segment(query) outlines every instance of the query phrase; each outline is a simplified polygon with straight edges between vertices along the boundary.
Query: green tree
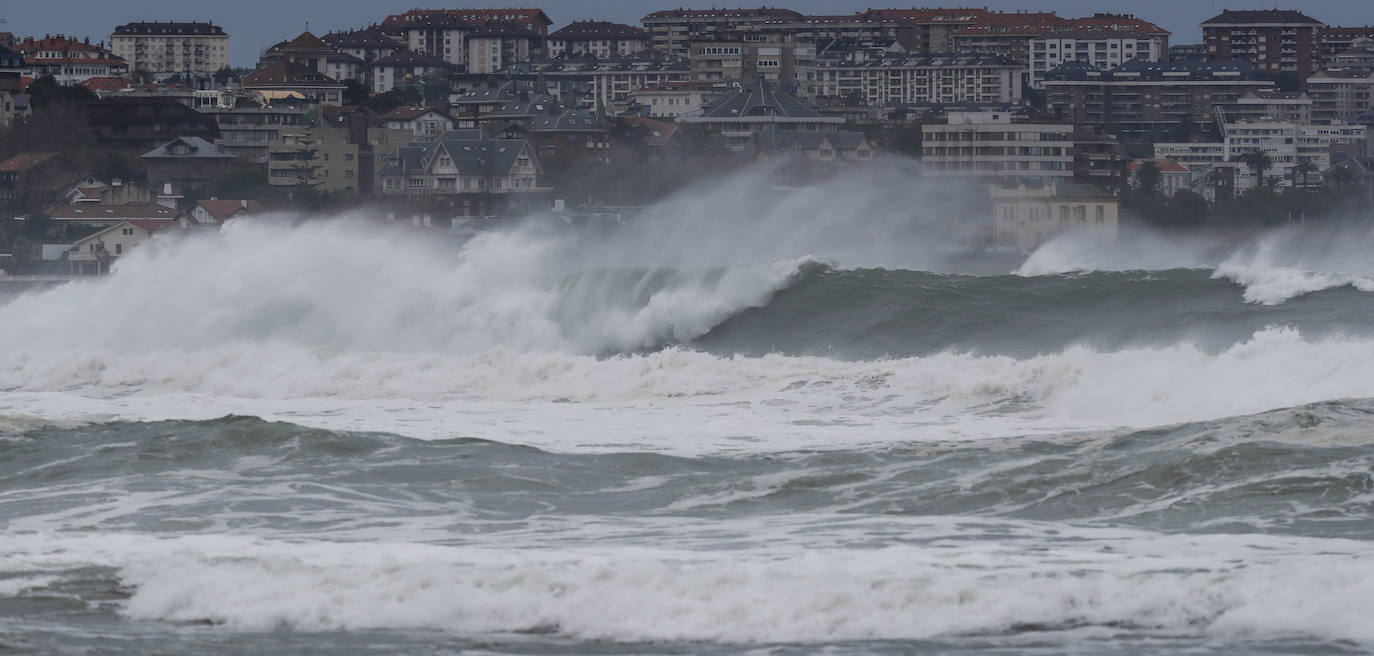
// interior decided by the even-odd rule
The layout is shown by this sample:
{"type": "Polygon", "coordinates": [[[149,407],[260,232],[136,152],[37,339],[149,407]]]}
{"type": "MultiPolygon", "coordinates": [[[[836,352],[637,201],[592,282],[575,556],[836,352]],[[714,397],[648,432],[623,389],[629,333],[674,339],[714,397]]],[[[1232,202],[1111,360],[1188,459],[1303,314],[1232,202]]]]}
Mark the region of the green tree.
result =
{"type": "Polygon", "coordinates": [[[1162,174],[1154,160],[1144,162],[1140,165],[1136,173],[1137,185],[1137,189],[1139,193],[1145,196],[1152,196],[1158,194],[1158,188],[1162,178],[1162,174]]]}
{"type": "Polygon", "coordinates": [[[1301,186],[1305,189],[1309,187],[1309,178],[1311,174],[1319,172],[1316,164],[1312,162],[1310,158],[1302,157],[1294,166],[1292,170],[1293,174],[1301,179],[1301,186]]]}
{"type": "Polygon", "coordinates": [[[343,91],[343,104],[347,106],[356,106],[364,104],[370,98],[370,93],[366,86],[359,81],[351,78],[344,81],[345,87],[343,91]]]}
{"type": "Polygon", "coordinates": [[[1264,173],[1273,168],[1273,162],[1271,157],[1267,154],[1257,149],[1241,155],[1239,159],[1247,165],[1255,174],[1257,182],[1263,185],[1264,177],[1264,173]]]}

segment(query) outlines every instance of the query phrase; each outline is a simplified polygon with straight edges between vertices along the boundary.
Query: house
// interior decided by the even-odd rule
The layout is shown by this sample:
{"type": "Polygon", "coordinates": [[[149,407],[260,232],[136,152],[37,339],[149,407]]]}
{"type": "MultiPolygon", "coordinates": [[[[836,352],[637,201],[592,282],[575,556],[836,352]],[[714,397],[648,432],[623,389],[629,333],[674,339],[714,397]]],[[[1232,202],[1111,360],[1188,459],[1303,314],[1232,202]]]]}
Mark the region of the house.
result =
{"type": "Polygon", "coordinates": [[[763,155],[786,153],[800,156],[811,162],[840,165],[871,161],[873,157],[873,147],[862,132],[842,130],[820,132],[779,128],[774,125],[755,133],[754,152],[763,155]]]}
{"type": "Polygon", "coordinates": [[[413,132],[369,127],[362,113],[352,113],[361,120],[345,120],[337,127],[305,127],[280,131],[278,142],[269,145],[267,166],[269,184],[280,187],[309,187],[324,193],[372,194],[375,172],[380,164],[373,153],[386,153],[412,141],[413,132]]]}
{"type": "Polygon", "coordinates": [[[545,105],[536,103],[524,122],[511,122],[502,127],[497,122],[488,122],[488,134],[499,134],[506,138],[532,138],[540,159],[546,162],[556,161],[565,164],[577,161],[609,162],[610,133],[608,124],[593,111],[565,108],[555,102],[545,105]]]}
{"type": "Polygon", "coordinates": [[[82,40],[62,35],[50,35],[40,39],[27,38],[15,47],[30,69],[30,74],[35,78],[50,74],[59,84],[70,85],[95,77],[118,77],[127,74],[129,70],[128,63],[100,44],[91,44],[89,37],[82,40]]]}
{"type": "Polygon", "coordinates": [[[178,137],[140,156],[147,165],[148,178],[150,182],[159,185],[170,183],[181,189],[203,189],[228,171],[231,163],[236,159],[235,155],[224,148],[197,137],[178,137]]]}
{"type": "Polygon", "coordinates": [[[28,86],[22,82],[22,78],[28,76],[26,64],[22,56],[7,47],[0,45],[0,91],[16,94],[21,92],[28,86]]]}
{"type": "Polygon", "coordinates": [[[1130,185],[1135,188],[1139,187],[1140,182],[1138,174],[1143,165],[1147,162],[1153,162],[1156,169],[1159,173],[1159,180],[1155,191],[1167,197],[1172,197],[1180,191],[1191,190],[1193,177],[1192,172],[1185,166],[1176,161],[1168,159],[1137,159],[1129,163],[1130,185]]]}
{"type": "Polygon", "coordinates": [[[133,203],[148,203],[153,201],[153,195],[147,187],[133,182],[116,179],[105,182],[93,176],[86,176],[64,192],[61,197],[62,201],[70,205],[121,205],[133,203]]]}
{"type": "Polygon", "coordinates": [[[648,159],[653,160],[661,159],[672,140],[679,126],[675,123],[638,116],[627,116],[620,119],[631,125],[643,130],[643,143],[648,159]]]}
{"type": "Polygon", "coordinates": [[[384,114],[380,117],[386,129],[411,131],[414,135],[416,140],[433,140],[450,131],[454,130],[456,126],[454,119],[438,109],[430,107],[400,107],[384,114]]]}
{"type": "Polygon", "coordinates": [[[67,254],[72,273],[79,275],[99,275],[108,273],[115,262],[133,248],[145,242],[155,234],[160,232],[186,229],[186,224],[177,220],[130,219],[121,221],[75,241],[67,254]]]}
{"type": "Polygon", "coordinates": [[[313,104],[327,104],[342,105],[342,96],[345,85],[319,71],[313,67],[287,59],[283,59],[258,69],[244,77],[242,83],[245,91],[256,92],[269,101],[278,99],[297,98],[306,100],[313,104]]]}
{"type": "Polygon", "coordinates": [[[384,165],[378,170],[382,193],[415,201],[443,203],[461,217],[497,216],[547,207],[547,189],[537,185],[543,170],[529,142],[516,139],[491,139],[478,130],[460,130],[448,133],[438,140],[426,143],[416,143],[397,149],[386,157],[384,165]]]}
{"type": "Polygon", "coordinates": [[[198,224],[221,224],[233,219],[261,213],[264,211],[261,203],[255,200],[228,200],[210,199],[198,201],[190,211],[190,217],[198,224]]]}
{"type": "Polygon", "coordinates": [[[1363,198],[1366,204],[1374,204],[1374,157],[1364,156],[1352,156],[1322,171],[1322,176],[1326,184],[1335,185],[1346,184],[1345,180],[1349,180],[1349,184],[1353,184],[1359,191],[1359,196],[1363,198]],[[1344,170],[1338,173],[1337,169],[1344,170]]]}
{"type": "Polygon", "coordinates": [[[1030,252],[1060,233],[1071,231],[1088,231],[1105,241],[1113,241],[1117,238],[1119,201],[1113,194],[1089,185],[1051,183],[1041,187],[1028,187],[1023,184],[1013,187],[992,187],[990,191],[993,208],[993,218],[991,230],[982,246],[995,251],[1030,252]]]}

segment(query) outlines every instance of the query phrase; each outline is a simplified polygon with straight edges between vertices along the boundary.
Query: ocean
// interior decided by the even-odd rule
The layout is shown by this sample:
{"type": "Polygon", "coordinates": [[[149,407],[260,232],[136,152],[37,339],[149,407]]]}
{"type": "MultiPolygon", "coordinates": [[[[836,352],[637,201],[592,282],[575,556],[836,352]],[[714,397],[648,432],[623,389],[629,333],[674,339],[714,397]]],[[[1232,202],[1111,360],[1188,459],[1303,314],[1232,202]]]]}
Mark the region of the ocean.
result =
{"type": "Polygon", "coordinates": [[[941,237],[951,211],[948,192],[871,175],[764,195],[753,175],[676,195],[635,219],[574,227],[554,216],[500,224],[462,240],[373,224],[366,210],[307,221],[260,216],[186,239],[154,239],[120,260],[113,274],[12,298],[0,306],[0,647],[5,653],[170,654],[1347,654],[1374,651],[1374,339],[1374,229],[1359,222],[1182,235],[1129,229],[1112,245],[1068,233],[1010,264],[957,255],[941,237]]]}

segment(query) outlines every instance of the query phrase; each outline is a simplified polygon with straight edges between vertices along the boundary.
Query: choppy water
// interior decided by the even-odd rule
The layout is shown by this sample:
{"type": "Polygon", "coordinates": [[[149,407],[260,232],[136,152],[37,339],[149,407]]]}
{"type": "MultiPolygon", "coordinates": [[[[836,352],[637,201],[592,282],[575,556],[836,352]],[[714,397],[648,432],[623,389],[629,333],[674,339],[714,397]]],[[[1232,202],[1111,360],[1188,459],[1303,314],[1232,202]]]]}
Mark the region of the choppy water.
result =
{"type": "MultiPolygon", "coordinates": [[[[21,653],[564,653],[974,653],[1363,653],[1374,649],[1374,521],[1374,342],[1366,228],[1301,228],[1243,238],[1175,242],[1147,235],[1115,248],[1065,237],[1032,254],[1015,276],[941,274],[936,250],[894,218],[869,223],[826,206],[856,189],[843,187],[761,208],[720,192],[740,216],[700,211],[701,198],[672,201],[659,210],[682,220],[588,232],[553,229],[542,223],[486,233],[466,243],[380,230],[345,219],[296,225],[246,221],[191,241],[149,244],[124,260],[114,275],[21,298],[0,307],[0,622],[0,649],[21,653]]],[[[864,216],[904,216],[875,189],[864,216]]]]}

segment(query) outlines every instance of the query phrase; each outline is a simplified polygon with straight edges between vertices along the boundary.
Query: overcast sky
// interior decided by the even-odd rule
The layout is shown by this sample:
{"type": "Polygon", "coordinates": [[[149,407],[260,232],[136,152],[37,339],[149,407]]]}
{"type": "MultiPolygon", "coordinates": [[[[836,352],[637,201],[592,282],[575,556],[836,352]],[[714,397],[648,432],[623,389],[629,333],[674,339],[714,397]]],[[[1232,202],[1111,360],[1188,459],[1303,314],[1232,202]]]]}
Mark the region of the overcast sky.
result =
{"type": "MultiPolygon", "coordinates": [[[[116,25],[132,21],[161,20],[209,20],[224,27],[231,37],[231,55],[234,66],[252,66],[262,50],[273,43],[296,36],[307,27],[317,34],[367,25],[416,6],[431,7],[489,6],[483,3],[433,2],[422,0],[94,0],[6,0],[0,4],[0,18],[9,22],[0,29],[20,36],[62,33],[106,41],[116,25]]],[[[1199,23],[1225,9],[1276,8],[1275,0],[1043,0],[1038,2],[1021,0],[935,0],[917,5],[878,0],[799,0],[777,4],[805,13],[850,13],[874,6],[984,6],[996,10],[1052,10],[1066,17],[1089,15],[1095,11],[1116,11],[1136,14],[1173,32],[1171,43],[1192,43],[1200,40],[1199,23]]],[[[757,2],[673,0],[664,2],[625,0],[553,0],[537,3],[504,0],[494,6],[541,6],[555,23],[555,28],[573,20],[596,18],[637,25],[644,14],[658,9],[757,6],[757,2]]],[[[1296,8],[1331,25],[1374,25],[1374,0],[1305,0],[1280,3],[1279,8],[1296,8]]]]}

